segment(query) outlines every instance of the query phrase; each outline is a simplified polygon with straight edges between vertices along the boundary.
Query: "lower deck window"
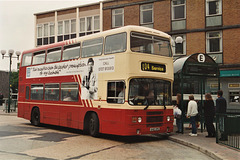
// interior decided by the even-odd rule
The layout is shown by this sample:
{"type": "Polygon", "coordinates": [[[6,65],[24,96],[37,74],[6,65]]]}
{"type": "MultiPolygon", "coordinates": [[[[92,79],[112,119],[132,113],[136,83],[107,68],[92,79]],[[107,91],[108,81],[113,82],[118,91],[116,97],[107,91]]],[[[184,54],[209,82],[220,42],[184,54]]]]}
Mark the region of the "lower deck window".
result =
{"type": "Polygon", "coordinates": [[[125,86],[124,82],[120,81],[114,81],[112,82],[108,82],[107,95],[107,102],[110,103],[118,103],[122,104],[126,101],[124,99],[125,95],[124,97],[125,93],[125,86]]]}
{"type": "Polygon", "coordinates": [[[35,85],[31,85],[31,99],[34,100],[43,100],[43,84],[33,84],[35,85]]]}
{"type": "Polygon", "coordinates": [[[61,86],[61,100],[64,101],[78,101],[78,96],[79,98],[78,94],[79,92],[78,88],[78,84],[76,83],[62,83],[61,86]]]}

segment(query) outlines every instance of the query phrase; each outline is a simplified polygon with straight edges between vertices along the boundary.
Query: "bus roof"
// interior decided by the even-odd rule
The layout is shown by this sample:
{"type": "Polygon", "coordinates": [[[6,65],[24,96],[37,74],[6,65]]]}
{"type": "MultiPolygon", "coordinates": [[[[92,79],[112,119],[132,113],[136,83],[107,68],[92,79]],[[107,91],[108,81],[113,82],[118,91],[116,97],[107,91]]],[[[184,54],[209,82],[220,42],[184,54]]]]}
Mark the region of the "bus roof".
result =
{"type": "Polygon", "coordinates": [[[91,34],[92,35],[88,35],[81,37],[80,37],[73,39],[63,41],[52,44],[50,44],[42,46],[32,49],[24,51],[23,54],[33,52],[44,50],[50,48],[54,48],[59,46],[72,44],[76,43],[80,43],[81,41],[90,39],[100,37],[105,37],[105,36],[114,34],[124,32],[128,32],[134,31],[149,34],[158,36],[170,39],[170,35],[161,31],[154,29],[141,26],[129,25],[128,26],[124,26],[119,28],[112,29],[97,33],[91,34]]]}

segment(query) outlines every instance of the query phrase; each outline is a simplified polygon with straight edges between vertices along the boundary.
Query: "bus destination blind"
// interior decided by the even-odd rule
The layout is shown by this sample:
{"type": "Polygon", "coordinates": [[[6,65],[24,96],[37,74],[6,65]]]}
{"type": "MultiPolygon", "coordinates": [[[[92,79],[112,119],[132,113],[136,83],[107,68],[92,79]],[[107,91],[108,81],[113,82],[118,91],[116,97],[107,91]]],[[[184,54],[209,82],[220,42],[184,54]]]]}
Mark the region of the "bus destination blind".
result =
{"type": "Polygon", "coordinates": [[[166,66],[162,64],[157,64],[145,62],[142,62],[141,65],[141,70],[144,71],[160,72],[166,72],[166,66]]]}

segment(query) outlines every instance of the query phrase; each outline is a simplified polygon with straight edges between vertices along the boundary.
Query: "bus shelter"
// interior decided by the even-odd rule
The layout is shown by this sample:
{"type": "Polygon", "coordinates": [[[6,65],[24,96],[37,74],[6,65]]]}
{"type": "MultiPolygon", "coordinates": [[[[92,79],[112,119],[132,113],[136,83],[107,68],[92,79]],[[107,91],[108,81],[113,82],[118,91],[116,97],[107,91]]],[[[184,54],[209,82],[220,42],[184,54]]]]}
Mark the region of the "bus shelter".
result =
{"type": "MultiPolygon", "coordinates": [[[[205,98],[205,93],[211,93],[214,100],[217,98],[217,91],[220,87],[219,70],[218,65],[213,59],[213,58],[206,54],[200,53],[196,53],[191,55],[179,58],[174,61],[174,83],[173,92],[174,98],[177,94],[181,94],[181,104],[180,104],[182,112],[182,129],[185,122],[187,124],[190,120],[186,118],[187,109],[187,105],[189,100],[189,95],[194,95],[194,100],[198,102],[199,120],[198,120],[201,124],[201,132],[203,132],[204,115],[203,110],[203,106],[205,98]]],[[[182,131],[183,132],[184,128],[182,131]]]]}

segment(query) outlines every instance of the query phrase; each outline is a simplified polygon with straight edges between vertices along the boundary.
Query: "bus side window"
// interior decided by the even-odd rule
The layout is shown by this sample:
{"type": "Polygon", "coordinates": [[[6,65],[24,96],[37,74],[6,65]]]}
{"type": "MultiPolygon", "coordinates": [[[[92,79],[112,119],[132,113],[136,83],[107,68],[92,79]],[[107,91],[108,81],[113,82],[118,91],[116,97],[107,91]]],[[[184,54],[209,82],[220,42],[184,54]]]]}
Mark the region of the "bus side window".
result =
{"type": "Polygon", "coordinates": [[[22,63],[21,66],[27,66],[31,65],[32,59],[32,53],[26,53],[28,54],[24,54],[22,59],[22,63]]]}
{"type": "Polygon", "coordinates": [[[47,52],[46,64],[47,63],[60,61],[61,57],[61,47],[59,47],[57,48],[49,49],[47,52]]]}
{"type": "Polygon", "coordinates": [[[33,55],[33,60],[32,64],[35,65],[37,64],[41,64],[45,62],[45,50],[43,51],[35,52],[33,55]]]}
{"type": "Polygon", "coordinates": [[[59,84],[45,84],[45,100],[52,101],[58,101],[59,99],[59,84]]]}
{"type": "Polygon", "coordinates": [[[78,101],[79,94],[78,96],[79,91],[78,87],[78,83],[62,83],[61,86],[61,100],[64,101],[74,101],[74,102],[78,101]]]}
{"type": "Polygon", "coordinates": [[[82,46],[82,56],[80,56],[84,58],[85,57],[97,56],[102,54],[103,46],[103,38],[101,38],[103,37],[99,38],[83,41],[82,46]]]}
{"type": "Polygon", "coordinates": [[[105,54],[109,54],[114,53],[124,52],[126,49],[126,40],[127,42],[126,38],[126,36],[127,38],[126,33],[119,33],[121,34],[110,35],[112,36],[107,36],[105,42],[105,54]]]}
{"type": "Polygon", "coordinates": [[[124,100],[125,94],[125,83],[122,81],[117,81],[113,82],[108,82],[107,93],[107,102],[110,103],[117,103],[122,104],[126,101],[124,100]]]}
{"type": "Polygon", "coordinates": [[[33,84],[35,85],[31,85],[31,100],[43,100],[43,84],[33,84]]]}
{"type": "Polygon", "coordinates": [[[80,43],[76,44],[70,45],[67,46],[64,46],[62,60],[65,60],[76,59],[80,57],[80,43]]]}
{"type": "Polygon", "coordinates": [[[29,94],[30,90],[29,86],[26,86],[26,96],[25,94],[27,101],[29,98],[29,94]]]}

